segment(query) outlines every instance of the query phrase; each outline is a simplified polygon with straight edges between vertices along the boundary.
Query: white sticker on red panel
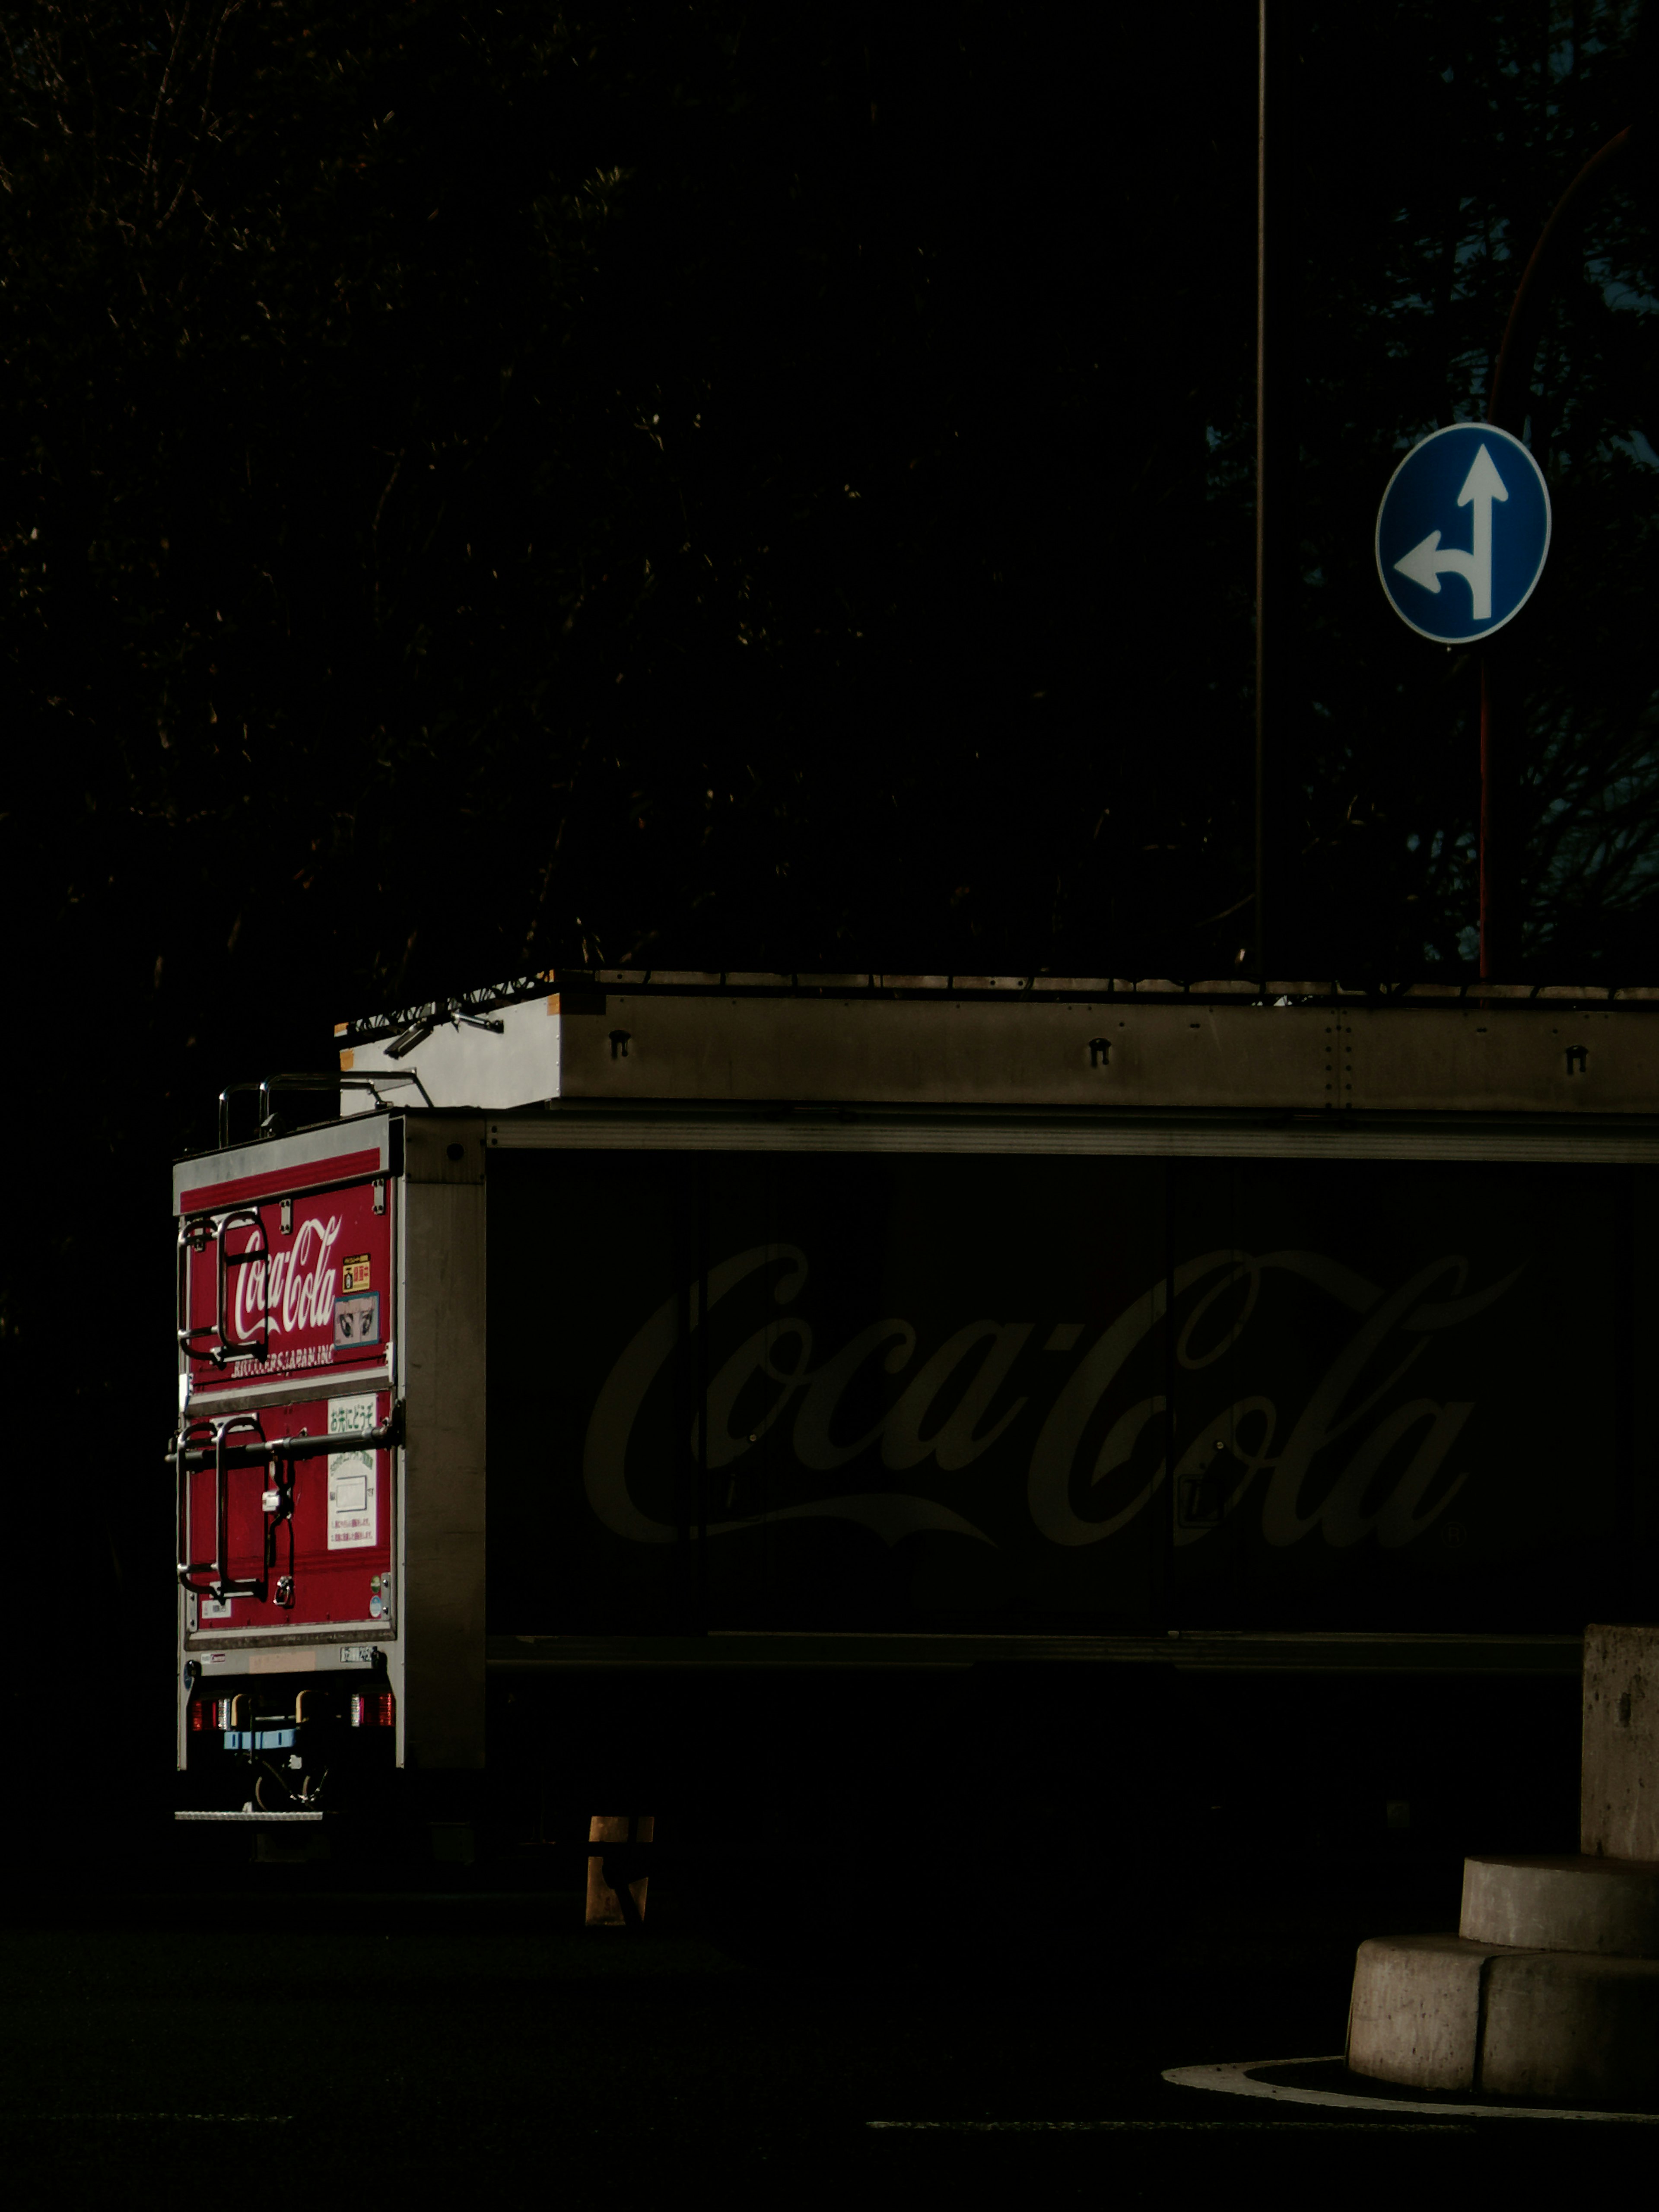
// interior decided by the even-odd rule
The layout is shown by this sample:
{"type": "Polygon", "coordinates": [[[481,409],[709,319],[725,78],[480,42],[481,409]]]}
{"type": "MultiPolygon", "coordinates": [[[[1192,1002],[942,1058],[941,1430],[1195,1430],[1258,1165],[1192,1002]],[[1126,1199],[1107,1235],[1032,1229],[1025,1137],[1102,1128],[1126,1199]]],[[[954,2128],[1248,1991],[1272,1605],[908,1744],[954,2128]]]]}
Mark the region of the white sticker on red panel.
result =
{"type": "MultiPolygon", "coordinates": [[[[376,1454],[372,1448],[329,1455],[327,1543],[329,1550],[372,1547],[377,1542],[376,1454]]],[[[328,1426],[330,1435],[366,1435],[375,1427],[376,1398],[372,1393],[329,1400],[328,1426]]]]}

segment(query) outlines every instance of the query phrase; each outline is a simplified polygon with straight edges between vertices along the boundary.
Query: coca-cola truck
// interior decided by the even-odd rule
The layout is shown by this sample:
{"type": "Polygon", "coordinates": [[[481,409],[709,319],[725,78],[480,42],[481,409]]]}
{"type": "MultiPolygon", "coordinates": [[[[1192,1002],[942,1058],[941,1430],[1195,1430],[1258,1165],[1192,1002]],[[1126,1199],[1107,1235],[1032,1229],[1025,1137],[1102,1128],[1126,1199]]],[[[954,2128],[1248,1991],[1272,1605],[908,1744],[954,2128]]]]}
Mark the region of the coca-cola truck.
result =
{"type": "Polygon", "coordinates": [[[994,1845],[1023,1804],[1100,1830],[1180,1793],[1208,1802],[1251,1727],[1266,1772],[1278,1713],[1323,1684],[1357,1723],[1312,1765],[1382,1818],[1412,1804],[1408,1716],[1480,1692],[1547,1765],[1550,1715],[1571,1711],[1584,1621],[1640,1609],[1653,1553],[1655,1460],[1644,1403],[1659,1143],[1659,999],[1649,993],[952,977],[608,974],[555,975],[341,1025],[338,1074],[271,1079],[240,1137],[225,1094],[218,1150],[177,1164],[179,1748],[184,1816],[270,1825],[409,1815],[439,1833],[586,1846],[595,1808],[671,1817],[657,1844],[789,1856],[812,1847],[855,1857],[869,1825],[994,1845]]]}

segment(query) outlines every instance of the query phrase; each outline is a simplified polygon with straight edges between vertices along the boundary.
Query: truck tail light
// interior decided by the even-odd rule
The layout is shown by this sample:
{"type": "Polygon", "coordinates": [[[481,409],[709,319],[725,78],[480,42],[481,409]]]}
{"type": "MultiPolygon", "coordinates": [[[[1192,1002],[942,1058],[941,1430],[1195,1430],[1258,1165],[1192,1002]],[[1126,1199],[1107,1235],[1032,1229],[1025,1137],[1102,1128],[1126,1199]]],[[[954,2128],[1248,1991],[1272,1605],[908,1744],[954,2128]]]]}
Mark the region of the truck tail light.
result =
{"type": "Polygon", "coordinates": [[[191,1734],[206,1732],[208,1723],[205,1701],[196,1699],[191,1701],[190,1707],[189,1728],[191,1734]]]}
{"type": "Polygon", "coordinates": [[[387,1690],[377,1693],[353,1694],[350,1702],[350,1723],[352,1727],[392,1727],[395,1723],[395,1704],[393,1693],[387,1690]]]}

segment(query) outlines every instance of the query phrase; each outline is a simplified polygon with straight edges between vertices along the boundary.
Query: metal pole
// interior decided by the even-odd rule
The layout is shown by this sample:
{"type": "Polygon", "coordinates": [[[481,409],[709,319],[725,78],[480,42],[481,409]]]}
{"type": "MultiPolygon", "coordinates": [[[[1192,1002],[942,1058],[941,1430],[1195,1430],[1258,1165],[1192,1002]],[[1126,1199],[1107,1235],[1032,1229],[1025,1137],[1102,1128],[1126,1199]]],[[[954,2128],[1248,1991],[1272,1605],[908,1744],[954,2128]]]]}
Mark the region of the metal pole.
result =
{"type": "Polygon", "coordinates": [[[1500,933],[1509,902],[1502,896],[1506,855],[1498,821],[1499,783],[1508,735],[1499,706],[1499,684],[1493,641],[1480,650],[1480,681],[1479,854],[1479,975],[1482,981],[1494,980],[1510,965],[1510,949],[1500,933]]]}
{"type": "Polygon", "coordinates": [[[1265,985],[1267,971],[1267,663],[1268,550],[1267,531],[1267,201],[1268,0],[1258,0],[1258,94],[1257,191],[1255,544],[1254,864],[1254,973],[1265,985]]]}

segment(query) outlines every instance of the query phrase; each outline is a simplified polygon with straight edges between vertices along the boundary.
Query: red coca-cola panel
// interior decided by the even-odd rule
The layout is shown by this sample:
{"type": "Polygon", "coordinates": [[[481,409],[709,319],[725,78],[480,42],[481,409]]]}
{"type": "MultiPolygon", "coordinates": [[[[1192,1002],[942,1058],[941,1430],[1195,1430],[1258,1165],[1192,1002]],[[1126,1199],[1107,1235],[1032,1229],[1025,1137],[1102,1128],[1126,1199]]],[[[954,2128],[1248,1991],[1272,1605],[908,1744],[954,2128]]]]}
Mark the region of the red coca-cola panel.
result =
{"type": "Polygon", "coordinates": [[[386,1364],[392,1330],[392,1220],[384,1183],[367,1182],[306,1197],[263,1200],[200,1218],[187,1231],[183,1258],[191,1395],[241,1391],[321,1369],[337,1373],[371,1371],[386,1364]]]}
{"type": "MultiPolygon", "coordinates": [[[[276,1439],[338,1435],[341,1449],[314,1456],[251,1465],[205,1466],[188,1471],[181,1564],[194,1568],[189,1580],[198,1595],[198,1627],[205,1633],[349,1624],[358,1627],[392,1624],[395,1595],[392,1575],[392,1453],[364,1439],[389,1420],[392,1400],[385,1392],[359,1391],[236,1415],[224,1433],[227,1460],[276,1439]],[[222,1486],[225,1546],[218,1551],[222,1486]]],[[[212,1448],[214,1419],[205,1417],[192,1425],[190,1443],[205,1452],[212,1448]]]]}

